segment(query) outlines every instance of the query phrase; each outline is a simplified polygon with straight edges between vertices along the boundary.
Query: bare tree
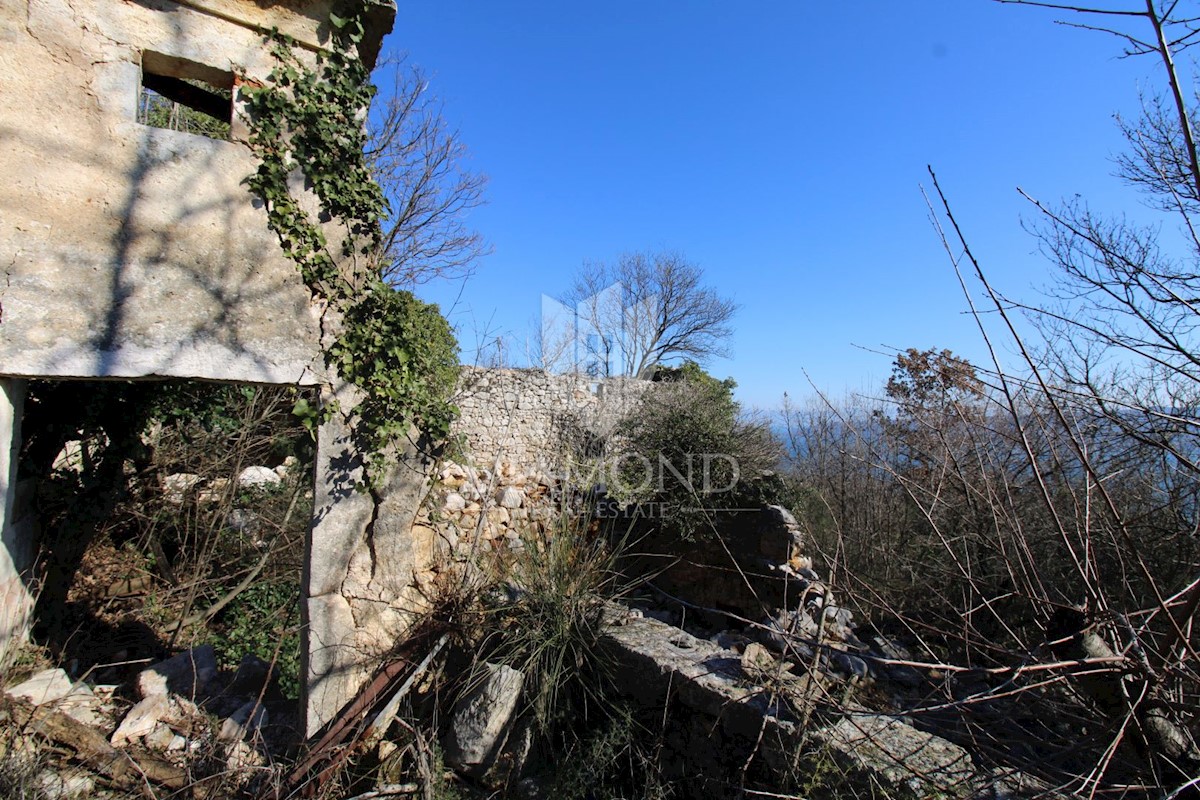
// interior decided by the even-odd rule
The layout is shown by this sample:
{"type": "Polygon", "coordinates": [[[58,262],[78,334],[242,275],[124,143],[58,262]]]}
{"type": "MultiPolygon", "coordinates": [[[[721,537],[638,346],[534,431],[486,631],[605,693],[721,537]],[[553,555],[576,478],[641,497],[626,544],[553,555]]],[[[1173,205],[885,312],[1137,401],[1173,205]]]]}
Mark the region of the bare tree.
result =
{"type": "Polygon", "coordinates": [[[440,102],[429,91],[429,82],[423,72],[402,58],[380,67],[391,72],[393,88],[368,119],[370,139],[366,155],[374,176],[381,185],[390,205],[378,256],[383,279],[393,285],[410,286],[441,277],[453,277],[468,274],[487,248],[482,236],[467,225],[468,212],[482,204],[486,177],[466,169],[467,148],[442,116],[440,102]]]}
{"type": "MultiPolygon", "coordinates": [[[[947,230],[937,225],[956,269],[969,268],[1027,364],[1028,374],[1018,379],[1003,372],[996,360],[997,401],[1012,420],[1010,439],[1025,454],[1031,480],[1023,487],[1010,478],[988,501],[998,522],[1010,506],[1015,525],[991,550],[1011,576],[1016,597],[1025,597],[1048,652],[1057,658],[1118,659],[1109,670],[1069,679],[1081,697],[1088,698],[1106,743],[1094,767],[1073,777],[1079,789],[1093,795],[1127,769],[1174,797],[1194,787],[1200,756],[1196,742],[1197,650],[1192,641],[1200,602],[1194,500],[1199,471],[1200,345],[1200,241],[1194,219],[1200,186],[1193,117],[1176,68],[1176,58],[1198,37],[1197,21],[1178,0],[1131,0],[1127,8],[1099,8],[1029,0],[999,0],[1069,13],[1068,26],[1109,33],[1124,42],[1127,56],[1149,55],[1162,65],[1167,97],[1144,100],[1141,120],[1120,123],[1131,147],[1118,161],[1118,175],[1149,198],[1151,207],[1173,214],[1182,234],[1182,247],[1160,235],[1160,228],[1132,225],[1124,217],[1100,215],[1078,200],[1055,207],[1031,199],[1040,216],[1031,226],[1055,270],[1057,284],[1049,303],[1023,305],[1046,336],[1040,352],[1026,344],[1010,316],[1014,304],[994,290],[972,253],[934,178],[947,230]],[[1014,502],[1021,494],[1037,498],[1045,511],[1038,518],[1014,502]],[[1141,756],[1129,758],[1120,745],[1131,741],[1141,756]]],[[[986,342],[993,347],[986,324],[976,315],[986,342]]],[[[979,569],[967,571],[976,585],[979,569]]]]}
{"type": "Polygon", "coordinates": [[[575,367],[592,365],[597,373],[647,377],[656,366],[673,359],[690,359],[704,364],[710,357],[727,355],[731,321],[738,305],[702,284],[703,269],[676,251],[636,252],[622,255],[614,262],[585,262],[570,289],[561,300],[576,310],[574,332],[578,350],[575,367]]]}

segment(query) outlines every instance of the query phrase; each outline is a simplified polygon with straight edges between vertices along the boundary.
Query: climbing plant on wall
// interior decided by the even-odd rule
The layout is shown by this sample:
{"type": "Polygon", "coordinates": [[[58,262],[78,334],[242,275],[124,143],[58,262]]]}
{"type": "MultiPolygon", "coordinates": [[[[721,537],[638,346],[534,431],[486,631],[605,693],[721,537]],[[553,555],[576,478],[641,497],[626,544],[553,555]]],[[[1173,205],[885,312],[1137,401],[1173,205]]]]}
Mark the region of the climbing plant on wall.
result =
{"type": "Polygon", "coordinates": [[[448,402],[457,374],[456,340],[438,308],[384,282],[376,258],[387,201],[364,160],[366,111],[374,94],[367,69],[354,51],[364,34],[360,7],[345,14],[330,14],[332,40],[328,51],[317,53],[312,67],[299,58],[295,41],[275,31],[271,37],[276,65],[264,85],[244,85],[251,146],[261,162],[247,184],[265,203],[270,224],[284,252],[295,263],[314,298],[328,304],[339,327],[325,353],[327,366],[363,391],[365,398],[353,409],[355,440],[367,459],[369,479],[380,478],[383,452],[414,424],[434,438],[445,437],[456,410],[448,402]],[[319,221],[304,207],[308,191],[320,202],[319,221]],[[303,175],[304,189],[297,189],[298,177],[303,175]]]}

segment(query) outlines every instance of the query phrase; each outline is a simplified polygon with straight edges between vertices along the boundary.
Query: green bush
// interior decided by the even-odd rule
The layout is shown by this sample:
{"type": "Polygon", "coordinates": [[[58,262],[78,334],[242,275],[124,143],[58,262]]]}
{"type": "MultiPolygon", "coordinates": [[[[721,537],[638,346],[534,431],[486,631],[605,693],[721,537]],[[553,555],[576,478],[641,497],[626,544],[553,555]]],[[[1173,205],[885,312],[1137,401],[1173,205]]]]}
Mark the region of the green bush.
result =
{"type": "Polygon", "coordinates": [[[213,640],[212,644],[220,659],[225,665],[236,665],[244,656],[253,655],[275,665],[274,669],[281,691],[289,698],[298,698],[300,689],[300,662],[299,589],[298,582],[279,580],[250,587],[233,601],[222,617],[223,631],[221,636],[213,640]]]}
{"type": "Polygon", "coordinates": [[[780,447],[766,424],[745,418],[733,396],[735,381],[715,379],[690,360],[677,368],[661,368],[654,378],[658,384],[646,393],[617,430],[624,449],[613,458],[615,476],[610,490],[620,501],[657,504],[653,517],[661,522],[662,527],[690,540],[704,535],[715,512],[774,501],[776,492],[773,472],[779,461],[780,447]]]}
{"type": "Polygon", "coordinates": [[[448,403],[458,377],[457,343],[448,323],[435,305],[422,302],[409,292],[376,283],[371,290],[355,301],[346,312],[344,331],[330,351],[330,357],[342,377],[360,387],[368,395],[358,407],[360,444],[370,453],[377,454],[389,443],[407,433],[410,424],[417,424],[425,432],[439,440],[447,435],[456,410],[448,403]]]}

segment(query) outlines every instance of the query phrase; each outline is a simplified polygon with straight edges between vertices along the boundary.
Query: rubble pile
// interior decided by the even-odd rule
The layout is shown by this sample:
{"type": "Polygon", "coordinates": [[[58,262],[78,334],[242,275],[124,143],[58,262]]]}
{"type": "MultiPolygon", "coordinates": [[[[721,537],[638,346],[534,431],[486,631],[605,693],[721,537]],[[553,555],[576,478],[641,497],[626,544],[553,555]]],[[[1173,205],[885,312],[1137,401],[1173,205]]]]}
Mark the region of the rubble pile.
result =
{"type": "Polygon", "coordinates": [[[141,671],[127,685],[97,684],[71,679],[62,668],[46,669],[5,690],[0,700],[9,733],[2,756],[39,762],[34,740],[48,738],[58,747],[73,751],[86,769],[64,770],[61,763],[46,763],[35,781],[43,796],[64,799],[104,795],[97,785],[119,786],[129,763],[153,782],[173,789],[203,778],[221,788],[211,797],[269,778],[274,759],[295,740],[294,711],[279,693],[270,665],[251,655],[244,658],[235,670],[219,670],[213,648],[205,645],[175,655],[141,671]],[[272,722],[272,707],[285,720],[272,722]],[[15,742],[21,742],[22,753],[14,751],[15,742]]]}

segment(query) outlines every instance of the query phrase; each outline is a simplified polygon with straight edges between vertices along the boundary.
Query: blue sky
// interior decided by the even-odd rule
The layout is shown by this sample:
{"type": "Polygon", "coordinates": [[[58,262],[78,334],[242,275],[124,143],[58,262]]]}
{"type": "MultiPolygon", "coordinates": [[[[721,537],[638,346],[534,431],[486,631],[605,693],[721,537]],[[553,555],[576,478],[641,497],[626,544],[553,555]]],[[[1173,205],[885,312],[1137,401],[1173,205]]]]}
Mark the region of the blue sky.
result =
{"type": "Polygon", "coordinates": [[[1062,14],[977,0],[862,0],[842,3],[607,0],[603,2],[403,0],[384,52],[404,53],[428,72],[448,120],[471,150],[470,168],[488,174],[487,204],[470,217],[494,249],[465,284],[430,285],[420,293],[440,304],[459,332],[465,361],[483,336],[509,336],[516,359],[536,329],[540,295],[560,295],[583,260],[607,260],[629,250],[675,249],[700,264],[710,285],[740,303],[731,358],[711,362],[710,372],[737,379],[742,402],[763,407],[811,394],[809,379],[822,391],[877,391],[890,370],[889,349],[944,347],[982,363],[986,356],[919,191],[932,164],[986,270],[1005,291],[1028,300],[1048,279],[1048,269],[1020,222],[1032,212],[1015,188],[1049,201],[1082,194],[1097,208],[1136,211],[1138,199],[1109,175],[1121,142],[1111,115],[1136,110],[1138,86],[1155,86],[1154,62],[1120,59],[1117,39],[1053,24],[1062,14]]]}

